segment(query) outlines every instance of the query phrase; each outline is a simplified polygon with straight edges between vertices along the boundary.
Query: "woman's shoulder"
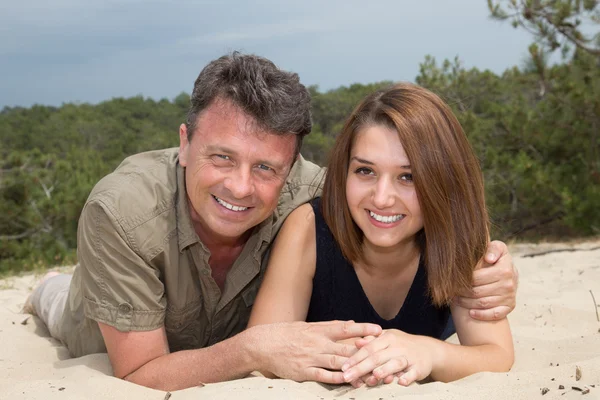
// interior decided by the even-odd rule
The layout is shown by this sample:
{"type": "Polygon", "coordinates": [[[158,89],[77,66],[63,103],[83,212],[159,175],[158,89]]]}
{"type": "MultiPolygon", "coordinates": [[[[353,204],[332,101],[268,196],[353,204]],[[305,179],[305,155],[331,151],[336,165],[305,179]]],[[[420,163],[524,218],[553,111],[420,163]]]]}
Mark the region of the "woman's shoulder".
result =
{"type": "Polygon", "coordinates": [[[315,214],[314,209],[312,203],[305,203],[296,208],[288,217],[286,221],[286,224],[290,223],[303,225],[312,223],[314,227],[315,214]]]}
{"type": "Polygon", "coordinates": [[[298,244],[308,245],[315,240],[315,213],[310,203],[306,203],[296,208],[289,216],[288,216],[283,225],[282,230],[277,237],[283,238],[278,241],[292,242],[298,244]]]}

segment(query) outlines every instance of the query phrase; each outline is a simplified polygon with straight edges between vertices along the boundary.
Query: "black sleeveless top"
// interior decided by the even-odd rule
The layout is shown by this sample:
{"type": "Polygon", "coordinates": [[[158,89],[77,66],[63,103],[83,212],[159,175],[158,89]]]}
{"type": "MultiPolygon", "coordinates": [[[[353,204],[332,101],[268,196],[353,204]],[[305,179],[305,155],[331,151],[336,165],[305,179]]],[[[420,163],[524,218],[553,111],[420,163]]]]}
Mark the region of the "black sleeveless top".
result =
{"type": "Polygon", "coordinates": [[[416,275],[402,307],[397,315],[392,320],[387,320],[380,317],[370,303],[364,291],[353,267],[343,256],[341,250],[335,241],[331,232],[325,222],[320,209],[320,197],[311,202],[315,214],[316,236],[316,249],[317,259],[311,299],[307,317],[308,322],[335,320],[353,320],[357,322],[366,322],[378,324],[384,329],[398,329],[407,333],[445,339],[454,332],[450,310],[447,306],[439,308],[433,305],[427,293],[427,275],[425,267],[421,259],[416,275]]]}

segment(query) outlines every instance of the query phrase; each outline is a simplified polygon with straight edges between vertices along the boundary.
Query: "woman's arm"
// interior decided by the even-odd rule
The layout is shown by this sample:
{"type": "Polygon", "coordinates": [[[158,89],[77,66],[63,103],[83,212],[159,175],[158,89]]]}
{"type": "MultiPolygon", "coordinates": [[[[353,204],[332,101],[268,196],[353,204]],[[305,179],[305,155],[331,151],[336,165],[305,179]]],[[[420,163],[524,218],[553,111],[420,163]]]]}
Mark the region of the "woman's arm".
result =
{"type": "Polygon", "coordinates": [[[285,221],[274,243],[265,276],[261,285],[253,307],[249,322],[248,327],[269,323],[293,321],[305,321],[307,314],[313,287],[312,283],[316,266],[316,248],[315,217],[311,204],[304,204],[292,212],[285,221]]]}
{"type": "Polygon", "coordinates": [[[433,379],[446,382],[456,380],[477,372],[486,371],[508,371],[514,362],[514,353],[511,333],[507,319],[492,321],[478,321],[471,318],[468,310],[454,304],[451,310],[461,345],[452,344],[428,337],[412,335],[396,330],[389,330],[369,343],[358,341],[357,346],[362,348],[352,356],[342,368],[346,382],[353,382],[358,378],[372,372],[374,378],[367,381],[366,384],[375,384],[381,380],[389,384],[396,375],[400,384],[407,385],[415,381],[423,379],[430,375],[433,379]]]}
{"type": "Polygon", "coordinates": [[[446,342],[438,341],[437,352],[439,358],[431,374],[433,379],[446,382],[456,380],[480,371],[501,372],[508,371],[514,363],[514,350],[512,336],[508,320],[505,318],[498,321],[482,321],[473,319],[469,314],[469,309],[456,305],[452,305],[452,316],[461,345],[450,344],[446,342]]]}

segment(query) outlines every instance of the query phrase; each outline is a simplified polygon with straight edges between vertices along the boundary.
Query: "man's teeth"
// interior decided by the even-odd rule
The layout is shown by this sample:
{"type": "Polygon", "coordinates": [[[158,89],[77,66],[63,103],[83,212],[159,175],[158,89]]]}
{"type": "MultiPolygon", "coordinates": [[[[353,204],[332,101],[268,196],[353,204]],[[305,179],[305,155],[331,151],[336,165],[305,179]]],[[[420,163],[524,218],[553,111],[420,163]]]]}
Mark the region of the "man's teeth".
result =
{"type": "Polygon", "coordinates": [[[234,211],[244,211],[248,209],[248,207],[243,207],[237,206],[230,204],[219,198],[215,196],[213,196],[219,204],[220,204],[226,208],[231,210],[234,211]]]}
{"type": "Polygon", "coordinates": [[[383,216],[373,213],[375,212],[369,211],[371,217],[376,220],[380,222],[386,223],[390,223],[395,222],[405,217],[401,214],[396,215],[392,216],[383,216]]]}

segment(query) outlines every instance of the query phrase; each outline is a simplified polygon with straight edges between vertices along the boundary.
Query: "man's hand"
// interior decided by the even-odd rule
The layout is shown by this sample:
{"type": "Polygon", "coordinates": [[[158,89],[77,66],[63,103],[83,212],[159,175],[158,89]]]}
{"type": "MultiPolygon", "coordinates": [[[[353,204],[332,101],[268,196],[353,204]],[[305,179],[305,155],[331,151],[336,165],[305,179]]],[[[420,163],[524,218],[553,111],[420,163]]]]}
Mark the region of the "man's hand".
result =
{"type": "Polygon", "coordinates": [[[268,371],[279,377],[290,379],[301,382],[308,380],[332,384],[340,384],[345,382],[341,367],[357,350],[355,345],[346,343],[337,343],[341,340],[355,337],[374,336],[381,335],[382,329],[378,325],[362,323],[356,323],[352,321],[330,321],[314,323],[293,322],[259,325],[250,328],[244,333],[252,336],[251,346],[260,371],[268,371]]]}
{"type": "Polygon", "coordinates": [[[467,293],[463,293],[456,300],[460,306],[470,309],[470,316],[475,319],[489,321],[505,318],[516,306],[516,292],[518,284],[518,272],[513,264],[511,256],[505,243],[498,241],[492,241],[488,246],[485,256],[478,264],[473,274],[473,289],[467,293]]]}

